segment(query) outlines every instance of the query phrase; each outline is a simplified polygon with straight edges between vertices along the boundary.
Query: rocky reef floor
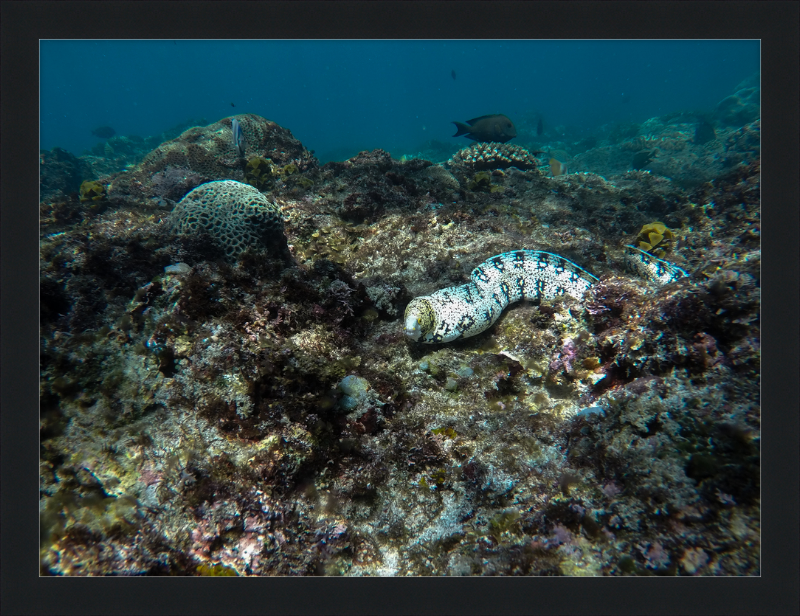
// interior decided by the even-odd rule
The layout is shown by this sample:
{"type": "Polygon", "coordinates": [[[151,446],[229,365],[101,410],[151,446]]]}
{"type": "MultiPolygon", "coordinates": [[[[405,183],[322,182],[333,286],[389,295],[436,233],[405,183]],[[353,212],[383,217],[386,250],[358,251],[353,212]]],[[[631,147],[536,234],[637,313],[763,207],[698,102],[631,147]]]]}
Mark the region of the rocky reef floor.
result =
{"type": "Polygon", "coordinates": [[[287,130],[257,116],[239,116],[249,149],[242,161],[229,151],[230,119],[188,130],[117,172],[95,164],[97,184],[72,193],[57,175],[72,173],[62,154],[45,177],[58,189],[43,192],[41,207],[41,573],[47,575],[760,575],[760,158],[754,149],[760,122],[729,130],[700,145],[665,120],[580,155],[574,172],[552,177],[542,162],[516,166],[463,156],[438,164],[422,159],[396,160],[381,149],[322,166],[287,130]],[[493,255],[519,249],[545,250],[564,256],[600,278],[585,297],[512,304],[488,331],[447,345],[415,344],[403,335],[403,311],[412,298],[468,281],[472,269],[493,255]],[[223,178],[256,185],[283,214],[285,247],[247,250],[231,261],[217,236],[171,236],[165,222],[175,203],[198,184],[223,178]],[[623,246],[640,241],[640,230],[657,221],[672,232],[663,256],[690,275],[660,288],[624,271],[623,246]],[[602,169],[602,161],[634,156],[633,147],[658,147],[661,175],[645,169],[602,169]],[[669,127],[671,143],[652,133],[669,127]]]}

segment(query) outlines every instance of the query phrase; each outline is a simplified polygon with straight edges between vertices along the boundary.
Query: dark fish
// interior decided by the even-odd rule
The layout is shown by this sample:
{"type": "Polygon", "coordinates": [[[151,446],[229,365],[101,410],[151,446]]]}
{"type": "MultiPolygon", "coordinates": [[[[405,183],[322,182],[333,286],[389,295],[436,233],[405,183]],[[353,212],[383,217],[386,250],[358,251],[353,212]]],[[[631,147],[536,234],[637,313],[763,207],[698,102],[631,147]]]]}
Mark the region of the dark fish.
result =
{"type": "Polygon", "coordinates": [[[236,118],[232,118],[232,128],[233,144],[237,149],[240,157],[244,158],[245,152],[245,142],[243,132],[240,124],[236,118]]]}
{"type": "Polygon", "coordinates": [[[100,138],[107,139],[115,135],[116,131],[112,127],[108,126],[101,126],[91,131],[92,134],[100,138]]]}
{"type": "Polygon", "coordinates": [[[650,163],[656,155],[656,150],[651,151],[643,151],[637,152],[634,156],[632,161],[631,166],[634,170],[640,170],[650,163]]]}
{"type": "Polygon", "coordinates": [[[456,72],[455,70],[451,70],[451,75],[453,80],[457,79],[456,78],[456,72]]]}
{"type": "Polygon", "coordinates": [[[537,130],[536,132],[537,136],[541,136],[543,133],[543,121],[540,117],[537,124],[537,130]]]}
{"type": "Polygon", "coordinates": [[[704,118],[698,118],[698,122],[695,128],[694,143],[697,144],[703,144],[716,139],[717,138],[715,130],[711,122],[704,118]]]}
{"type": "Polygon", "coordinates": [[[230,105],[233,107],[235,107],[235,104],[231,102],[230,105]]]}
{"type": "Polygon", "coordinates": [[[453,122],[457,128],[457,132],[453,137],[465,136],[469,139],[481,142],[497,142],[504,143],[517,136],[515,126],[507,116],[499,114],[478,117],[467,121],[467,124],[459,122],[453,122]]]}

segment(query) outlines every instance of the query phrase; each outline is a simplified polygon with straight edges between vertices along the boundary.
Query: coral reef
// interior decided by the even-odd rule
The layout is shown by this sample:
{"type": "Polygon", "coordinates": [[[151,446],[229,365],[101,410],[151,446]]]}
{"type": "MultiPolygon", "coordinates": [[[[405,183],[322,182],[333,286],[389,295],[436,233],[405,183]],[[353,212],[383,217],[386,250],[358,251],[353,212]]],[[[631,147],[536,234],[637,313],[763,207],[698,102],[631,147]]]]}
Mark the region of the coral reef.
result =
{"type": "MultiPolygon", "coordinates": [[[[632,126],[606,126],[593,147],[577,129],[547,126],[548,148],[572,154],[570,174],[547,178],[536,168],[477,169],[469,165],[438,166],[417,157],[399,161],[379,149],[320,167],[286,129],[255,116],[237,116],[246,134],[247,158],[271,159],[276,169],[266,195],[245,183],[245,168],[231,150],[230,118],[172,136],[134,168],[87,176],[110,188],[104,209],[56,186],[41,202],[40,568],[42,575],[642,575],[760,575],[760,198],[759,123],[718,128],[717,140],[694,144],[694,118],[677,114],[632,126]],[[521,249],[559,254],[598,276],[583,297],[541,297],[506,308],[488,331],[446,344],[422,345],[406,340],[402,316],[411,299],[467,283],[474,268],[493,256],[521,249]],[[627,244],[669,250],[668,259],[689,274],[660,286],[626,273],[627,244]],[[674,132],[686,141],[682,149],[653,145],[666,165],[690,165],[673,176],[629,168],[635,151],[620,146],[636,137],[660,139],[674,132]],[[215,180],[192,191],[209,198],[204,206],[190,194],[169,214],[172,198],[199,178],[215,180]],[[285,254],[274,254],[251,224],[269,226],[285,244],[285,254]],[[196,168],[186,155],[195,144],[213,160],[196,168]],[[189,217],[196,204],[210,217],[189,217]],[[211,223],[229,224],[227,236],[211,223]]],[[[57,157],[43,156],[43,177],[69,177],[57,157]]]]}

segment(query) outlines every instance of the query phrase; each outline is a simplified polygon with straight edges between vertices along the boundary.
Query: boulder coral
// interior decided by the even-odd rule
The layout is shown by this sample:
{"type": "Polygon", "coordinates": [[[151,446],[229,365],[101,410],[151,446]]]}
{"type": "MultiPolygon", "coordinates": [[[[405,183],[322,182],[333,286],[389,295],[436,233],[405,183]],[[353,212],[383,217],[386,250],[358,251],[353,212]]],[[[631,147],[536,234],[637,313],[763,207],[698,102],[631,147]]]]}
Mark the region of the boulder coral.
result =
{"type": "Polygon", "coordinates": [[[506,169],[512,167],[522,170],[537,169],[538,162],[531,152],[520,146],[497,143],[475,143],[469,147],[461,149],[447,162],[451,168],[461,168],[474,171],[484,170],[506,169]]]}
{"type": "Polygon", "coordinates": [[[248,248],[256,250],[266,247],[265,240],[282,232],[283,222],[279,208],[255,188],[247,184],[227,180],[203,184],[189,193],[177,204],[166,222],[168,227],[181,236],[207,233],[215,243],[221,247],[228,258],[236,258],[248,248]]]}

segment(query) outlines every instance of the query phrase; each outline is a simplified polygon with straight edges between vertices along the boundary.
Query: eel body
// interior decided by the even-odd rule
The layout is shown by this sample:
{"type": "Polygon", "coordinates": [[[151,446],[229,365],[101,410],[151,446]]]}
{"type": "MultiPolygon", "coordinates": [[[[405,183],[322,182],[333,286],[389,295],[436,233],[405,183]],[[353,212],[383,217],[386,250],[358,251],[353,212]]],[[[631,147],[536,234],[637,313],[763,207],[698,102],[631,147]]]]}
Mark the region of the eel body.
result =
{"type": "MultiPolygon", "coordinates": [[[[518,250],[493,256],[473,270],[470,283],[437,291],[431,295],[414,298],[407,306],[404,319],[404,334],[412,340],[424,343],[442,343],[473,336],[486,330],[494,324],[506,306],[522,299],[531,300],[539,298],[551,299],[564,294],[580,299],[598,279],[592,274],[565,258],[549,252],[526,250],[518,250]]],[[[665,284],[687,275],[683,269],[657,258],[633,246],[625,246],[625,264],[627,269],[658,284],[665,284]]]]}

